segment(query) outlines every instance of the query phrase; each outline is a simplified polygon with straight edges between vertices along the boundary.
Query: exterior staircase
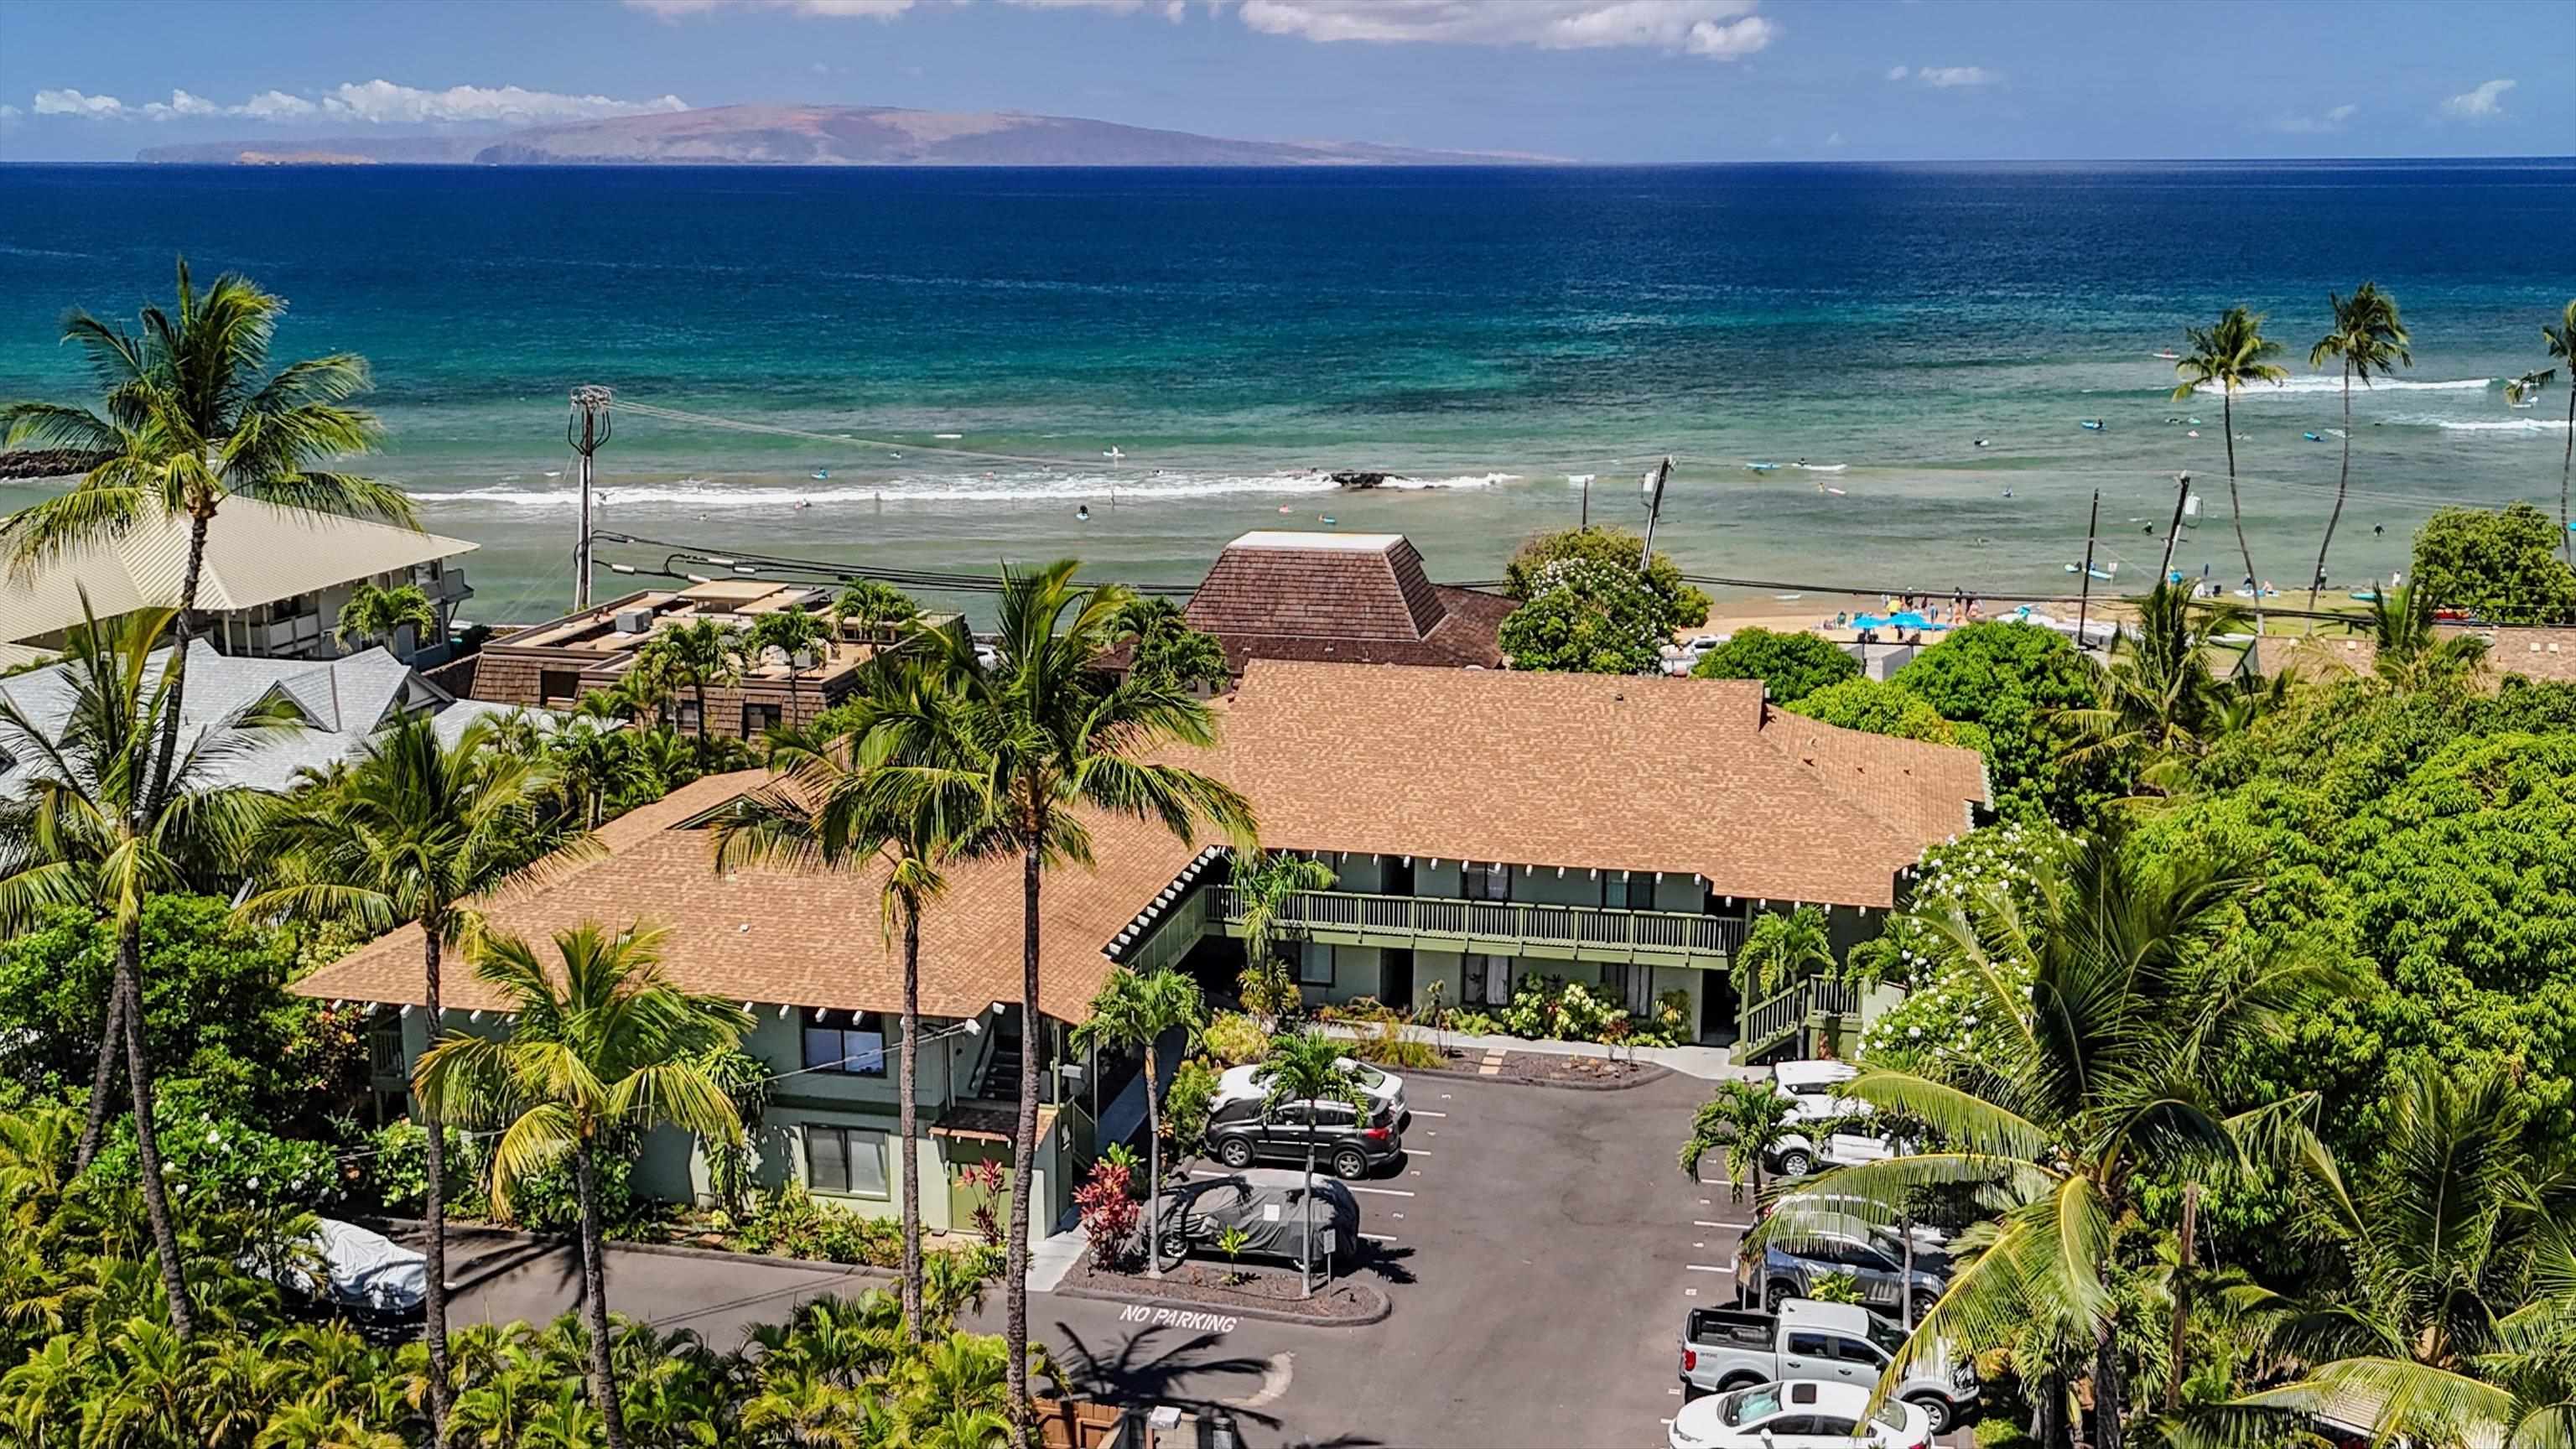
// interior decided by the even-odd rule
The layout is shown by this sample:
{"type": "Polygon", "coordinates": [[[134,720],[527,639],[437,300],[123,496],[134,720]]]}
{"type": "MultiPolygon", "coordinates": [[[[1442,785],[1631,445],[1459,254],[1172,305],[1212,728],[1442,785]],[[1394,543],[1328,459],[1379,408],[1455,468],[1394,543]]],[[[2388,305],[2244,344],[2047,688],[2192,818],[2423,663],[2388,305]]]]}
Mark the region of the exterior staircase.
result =
{"type": "Polygon", "coordinates": [[[1786,1049],[1792,1054],[1804,1049],[1807,1028],[1824,1025],[1826,1017],[1855,1015],[1859,1010],[1859,994],[1850,984],[1811,977],[1795,983],[1775,995],[1755,1004],[1746,1015],[1745,1027],[1735,1051],[1735,1061],[1745,1065],[1758,1064],[1786,1049]]]}

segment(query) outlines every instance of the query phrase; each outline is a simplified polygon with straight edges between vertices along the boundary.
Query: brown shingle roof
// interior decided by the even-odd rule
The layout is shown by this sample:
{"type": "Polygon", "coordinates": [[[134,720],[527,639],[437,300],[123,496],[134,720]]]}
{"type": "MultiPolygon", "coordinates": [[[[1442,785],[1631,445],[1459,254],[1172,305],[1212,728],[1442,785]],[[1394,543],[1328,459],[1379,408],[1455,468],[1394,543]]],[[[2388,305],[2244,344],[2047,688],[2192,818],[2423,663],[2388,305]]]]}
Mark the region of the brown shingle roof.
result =
{"type": "Polygon", "coordinates": [[[1254,802],[1265,845],[1533,865],[1697,873],[1724,895],[1890,906],[1896,873],[1933,844],[1969,828],[1971,806],[1989,800],[1982,759],[1973,751],[1863,735],[1765,708],[1758,682],[1339,666],[1259,660],[1250,667],[1226,713],[1221,773],[1254,802]]]}
{"type": "MultiPolygon", "coordinates": [[[[1859,734],[1766,708],[1758,682],[1486,672],[1444,667],[1370,667],[1258,660],[1220,713],[1220,748],[1186,758],[1251,797],[1265,843],[1280,848],[1701,875],[1723,895],[1887,907],[1897,874],[1931,844],[1963,831],[1989,795],[1976,752],[1859,734]]],[[[739,1000],[886,1011],[899,1007],[900,959],[879,930],[878,872],[713,871],[711,835],[693,824],[768,777],[751,770],[701,780],[600,829],[601,854],[483,905],[490,927],[537,941],[584,920],[668,926],[665,966],[683,987],[739,1000]]],[[[1042,897],[1043,1010],[1078,1021],[1111,968],[1103,951],[1201,852],[1154,825],[1092,817],[1093,868],[1053,872],[1042,897]]],[[[1018,994],[1020,951],[1020,867],[1009,859],[952,866],[946,892],[923,919],[923,1010],[960,1018],[1018,994]]],[[[404,1002],[421,1000],[419,933],[406,926],[301,980],[295,989],[312,997],[404,1002]]],[[[504,1005],[468,973],[451,972],[445,1002],[461,1010],[504,1005]]]]}
{"type": "MultiPolygon", "coordinates": [[[[2437,624],[2436,637],[2479,636],[2490,642],[2482,677],[2489,689],[2500,685],[2505,675],[2520,675],[2535,681],[2576,681],[2576,628],[2437,624]]],[[[2289,666],[2309,681],[2341,678],[2346,670],[2366,676],[2374,671],[2376,652],[2374,640],[2366,634],[2304,636],[2293,642],[2267,641],[2261,646],[2259,661],[2267,674],[2289,666]]]]}
{"type": "MultiPolygon", "coordinates": [[[[755,868],[720,877],[713,868],[712,835],[690,823],[769,779],[756,769],[703,779],[600,828],[602,851],[533,889],[517,890],[483,906],[489,928],[528,938],[546,960],[545,938],[587,919],[618,927],[640,920],[668,927],[664,967],[681,987],[737,1000],[881,1011],[900,1010],[901,956],[880,930],[879,870],[800,873],[755,868]]],[[[1042,897],[1042,1009],[1062,1019],[1079,1021],[1111,968],[1101,949],[1199,853],[1157,826],[1093,816],[1094,868],[1064,867],[1051,874],[1042,897]]],[[[921,1004],[925,1014],[971,1017],[996,1000],[1017,1000],[1021,953],[1021,867],[1014,857],[951,866],[947,891],[923,917],[921,1004]]],[[[407,925],[300,980],[294,989],[310,997],[418,1003],[422,998],[420,933],[407,925]]],[[[448,971],[442,1004],[453,1009],[498,1009],[506,1003],[469,972],[448,971]]]]}
{"type": "Polygon", "coordinates": [[[1413,545],[1401,535],[1254,532],[1241,536],[1223,550],[1184,610],[1190,627],[1216,635],[1226,646],[1229,666],[1239,672],[1251,658],[1346,662],[1498,667],[1502,659],[1495,635],[1514,602],[1499,596],[1432,584],[1413,545]]]}

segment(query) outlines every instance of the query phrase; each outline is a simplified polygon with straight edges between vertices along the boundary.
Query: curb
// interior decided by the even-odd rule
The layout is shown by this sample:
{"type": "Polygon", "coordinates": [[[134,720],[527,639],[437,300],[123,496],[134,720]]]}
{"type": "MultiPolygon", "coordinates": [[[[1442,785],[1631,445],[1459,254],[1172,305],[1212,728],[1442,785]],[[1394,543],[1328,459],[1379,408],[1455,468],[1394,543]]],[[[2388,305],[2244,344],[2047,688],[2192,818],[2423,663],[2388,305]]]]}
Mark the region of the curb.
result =
{"type": "MultiPolygon", "coordinates": [[[[877,1277],[891,1283],[899,1280],[899,1270],[869,1265],[756,1253],[689,1244],[612,1240],[602,1242],[603,1253],[621,1252],[803,1269],[834,1274],[877,1277]]],[[[579,1249],[579,1240],[576,1234],[543,1234],[481,1224],[451,1224],[451,1233],[460,1230],[483,1237],[508,1239],[516,1248],[579,1249]]],[[[402,1218],[351,1219],[365,1226],[410,1231],[425,1230],[422,1220],[402,1218]]],[[[451,1292],[483,1280],[478,1270],[450,1283],[451,1292]]],[[[496,1273],[520,1266],[524,1259],[501,1266],[496,1273]]]]}
{"type": "Polygon", "coordinates": [[[1584,1092],[1611,1092],[1637,1089],[1681,1073],[1659,1064],[1640,1062],[1641,1072],[1630,1080],[1615,1082],[1548,1081],[1506,1076],[1486,1076],[1475,1071],[1449,1068],[1407,1068],[1406,1075],[1434,1076],[1509,1085],[1584,1092]]]}
{"type": "Polygon", "coordinates": [[[1321,1329],[1366,1327],[1381,1322],[1392,1314],[1392,1299],[1373,1285],[1353,1281],[1347,1285],[1375,1298],[1375,1306],[1353,1317],[1327,1319],[1275,1309],[1204,1300],[1163,1297],[1144,1297],[1064,1283],[1050,1291],[1057,1296],[1205,1313],[1228,1318],[1246,1318],[1321,1329]]]}

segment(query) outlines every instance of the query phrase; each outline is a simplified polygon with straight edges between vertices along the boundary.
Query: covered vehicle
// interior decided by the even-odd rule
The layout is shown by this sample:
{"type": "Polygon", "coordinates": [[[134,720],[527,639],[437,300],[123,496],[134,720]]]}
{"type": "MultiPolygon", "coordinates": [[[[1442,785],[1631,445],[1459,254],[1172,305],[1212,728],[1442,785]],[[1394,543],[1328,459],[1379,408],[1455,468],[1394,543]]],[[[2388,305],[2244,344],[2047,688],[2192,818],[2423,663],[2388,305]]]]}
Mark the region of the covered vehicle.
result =
{"type": "Polygon", "coordinates": [[[391,1318],[410,1318],[425,1311],[426,1256],[373,1231],[342,1221],[319,1217],[305,1244],[322,1271],[318,1277],[304,1262],[291,1262],[270,1276],[333,1307],[391,1318]]]}
{"type": "MultiPolygon", "coordinates": [[[[1307,1197],[1302,1173],[1254,1170],[1172,1184],[1149,1207],[1159,1216],[1162,1269],[1176,1268],[1190,1252],[1215,1253],[1228,1228],[1242,1233],[1241,1255],[1322,1267],[1330,1260],[1346,1264],[1356,1261],[1359,1247],[1359,1211],[1356,1199],[1343,1184],[1318,1174],[1314,1182],[1312,1251],[1307,1236],[1307,1197]]],[[[1136,1233],[1140,1257],[1145,1235],[1141,1224],[1136,1233]]]]}

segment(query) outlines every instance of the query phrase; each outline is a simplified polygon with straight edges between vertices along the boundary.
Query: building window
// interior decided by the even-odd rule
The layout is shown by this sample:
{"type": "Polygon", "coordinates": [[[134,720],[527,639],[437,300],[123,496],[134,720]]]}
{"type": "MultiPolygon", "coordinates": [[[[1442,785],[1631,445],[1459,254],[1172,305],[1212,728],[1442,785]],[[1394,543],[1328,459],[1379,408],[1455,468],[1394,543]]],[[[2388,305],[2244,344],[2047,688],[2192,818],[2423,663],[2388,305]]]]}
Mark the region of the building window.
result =
{"type": "Polygon", "coordinates": [[[1299,966],[1299,981],[1300,985],[1328,987],[1335,985],[1336,947],[1309,942],[1302,945],[1299,966]]]}
{"type": "Polygon", "coordinates": [[[808,1070],[880,1077],[886,1075],[885,1044],[882,1020],[874,1013],[859,1013],[842,1026],[827,1024],[817,1010],[809,1009],[803,1015],[802,1040],[802,1066],[808,1070]]]}
{"type": "Polygon", "coordinates": [[[807,1185],[812,1191],[879,1199],[890,1198],[886,1158],[887,1134],[873,1130],[808,1124],[804,1129],[807,1164],[807,1185]]]}
{"type": "Polygon", "coordinates": [[[1630,963],[1626,964],[1607,964],[1602,967],[1601,980],[1605,992],[1621,1000],[1627,1012],[1637,1017],[1650,1014],[1652,1007],[1652,967],[1630,963]]]}
{"type": "Polygon", "coordinates": [[[1485,866],[1466,864],[1462,866],[1462,895],[1467,900],[1506,901],[1511,900],[1510,885],[1510,867],[1506,865],[1485,866]]]}
{"type": "Polygon", "coordinates": [[[1510,979],[1513,958],[1470,954],[1463,957],[1462,1006],[1502,1007],[1509,1004],[1511,992],[1510,979]]]}
{"type": "Polygon", "coordinates": [[[682,731],[694,734],[699,731],[701,724],[700,710],[696,701],[692,699],[679,702],[676,709],[677,727],[682,731]]]}
{"type": "Polygon", "coordinates": [[[758,739],[783,722],[782,707],[775,703],[745,702],[742,707],[742,736],[747,740],[758,739]]]}
{"type": "Polygon", "coordinates": [[[1655,876],[1650,872],[1628,872],[1615,892],[1604,892],[1611,896],[1607,903],[1634,911],[1655,910],[1655,876]]]}
{"type": "Polygon", "coordinates": [[[576,699],[580,691],[578,671],[562,670],[540,670],[540,697],[546,701],[576,699]]]}

